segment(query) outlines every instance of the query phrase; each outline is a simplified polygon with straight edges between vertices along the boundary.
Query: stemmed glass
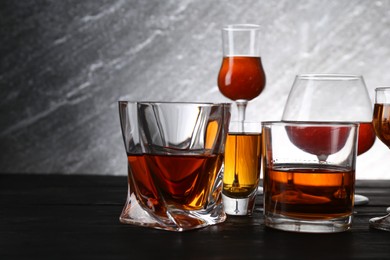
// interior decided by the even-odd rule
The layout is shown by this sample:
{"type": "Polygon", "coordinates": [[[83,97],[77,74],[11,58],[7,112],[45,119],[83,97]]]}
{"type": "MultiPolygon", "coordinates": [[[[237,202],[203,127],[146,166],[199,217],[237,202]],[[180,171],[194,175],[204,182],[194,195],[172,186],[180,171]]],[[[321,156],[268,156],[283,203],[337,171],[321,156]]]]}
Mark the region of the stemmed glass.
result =
{"type": "Polygon", "coordinates": [[[238,111],[238,121],[245,121],[245,113],[248,101],[253,99],[260,95],[264,88],[266,81],[260,55],[260,26],[252,24],[237,24],[225,26],[222,30],[223,54],[222,64],[218,76],[218,86],[221,93],[228,98],[235,101],[238,111]]]}
{"type": "MultiPolygon", "coordinates": [[[[373,123],[376,134],[379,139],[386,145],[390,148],[390,87],[375,88],[375,102],[373,116],[373,123]]],[[[390,231],[390,214],[385,215],[387,216],[371,218],[369,222],[370,227],[387,231],[390,231]]]]}
{"type": "MultiPolygon", "coordinates": [[[[352,122],[359,123],[358,155],[362,154],[370,149],[374,143],[376,138],[374,129],[372,123],[372,105],[362,76],[356,75],[334,74],[304,74],[297,75],[289,94],[282,117],[283,121],[304,121],[327,122],[352,122]]],[[[355,194],[355,205],[364,204],[368,202],[368,198],[361,195],[355,194]]],[[[322,158],[318,157],[319,160],[326,161],[326,157],[322,158]]]]}

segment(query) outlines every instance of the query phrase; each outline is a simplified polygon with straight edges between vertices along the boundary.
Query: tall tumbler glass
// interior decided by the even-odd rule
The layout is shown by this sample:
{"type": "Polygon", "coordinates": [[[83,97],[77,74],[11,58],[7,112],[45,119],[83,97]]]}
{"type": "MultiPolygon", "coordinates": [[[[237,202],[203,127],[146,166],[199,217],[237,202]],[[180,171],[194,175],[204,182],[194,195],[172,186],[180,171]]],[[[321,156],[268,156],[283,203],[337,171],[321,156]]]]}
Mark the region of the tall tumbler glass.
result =
{"type": "Polygon", "coordinates": [[[230,119],[230,104],[224,103],[213,104],[207,103],[138,102],[135,110],[133,102],[119,101],[119,108],[123,137],[128,158],[128,179],[129,185],[127,202],[120,217],[122,223],[132,224],[172,231],[184,231],[204,227],[223,222],[226,218],[221,198],[222,184],[222,170],[224,147],[230,119]]]}

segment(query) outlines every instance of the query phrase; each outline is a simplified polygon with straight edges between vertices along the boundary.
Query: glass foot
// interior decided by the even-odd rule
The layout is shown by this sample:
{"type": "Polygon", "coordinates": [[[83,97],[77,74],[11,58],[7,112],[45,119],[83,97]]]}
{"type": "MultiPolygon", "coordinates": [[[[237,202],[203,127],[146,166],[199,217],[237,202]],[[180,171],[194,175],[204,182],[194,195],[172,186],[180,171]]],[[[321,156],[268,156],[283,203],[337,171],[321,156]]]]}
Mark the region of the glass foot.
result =
{"type": "Polygon", "coordinates": [[[390,231],[390,214],[387,215],[382,217],[378,217],[372,218],[369,220],[369,224],[371,228],[379,229],[381,230],[390,231]]]}
{"type": "Polygon", "coordinates": [[[364,205],[369,203],[369,198],[365,196],[359,194],[355,194],[354,197],[354,205],[364,205]]]}

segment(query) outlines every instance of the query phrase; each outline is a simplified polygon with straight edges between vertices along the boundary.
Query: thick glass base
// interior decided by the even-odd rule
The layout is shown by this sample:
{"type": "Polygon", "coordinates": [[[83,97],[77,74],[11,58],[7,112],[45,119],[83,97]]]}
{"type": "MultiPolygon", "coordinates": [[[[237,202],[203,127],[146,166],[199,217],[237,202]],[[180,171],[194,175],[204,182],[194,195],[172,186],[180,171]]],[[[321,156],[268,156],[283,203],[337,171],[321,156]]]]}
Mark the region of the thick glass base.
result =
{"type": "Polygon", "coordinates": [[[390,231],[390,214],[388,214],[388,215],[380,217],[372,218],[369,221],[369,226],[372,228],[388,231],[390,231]]]}
{"type": "Polygon", "coordinates": [[[265,225],[272,228],[286,231],[308,233],[333,233],[346,231],[350,229],[352,224],[352,216],[341,217],[334,219],[312,220],[305,220],[287,217],[282,215],[273,214],[269,214],[265,216],[265,225]]]}
{"type": "Polygon", "coordinates": [[[222,201],[210,205],[205,209],[194,211],[187,211],[175,209],[167,209],[167,211],[159,215],[156,214],[151,210],[143,208],[138,202],[133,192],[132,196],[129,196],[120,216],[119,219],[121,223],[147,227],[164,230],[180,232],[190,230],[197,229],[224,222],[226,219],[226,215],[223,209],[222,201]]]}
{"type": "Polygon", "coordinates": [[[222,194],[222,199],[225,213],[229,215],[234,215],[238,216],[251,215],[253,211],[255,203],[255,199],[256,191],[251,197],[245,198],[232,198],[222,194]]]}

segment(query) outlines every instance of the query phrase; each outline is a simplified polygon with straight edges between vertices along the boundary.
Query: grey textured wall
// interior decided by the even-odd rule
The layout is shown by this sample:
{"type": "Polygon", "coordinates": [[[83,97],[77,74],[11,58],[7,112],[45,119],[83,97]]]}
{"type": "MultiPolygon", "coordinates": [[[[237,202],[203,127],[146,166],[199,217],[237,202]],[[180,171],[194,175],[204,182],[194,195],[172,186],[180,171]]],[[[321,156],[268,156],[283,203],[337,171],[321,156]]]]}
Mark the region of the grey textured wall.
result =
{"type": "MultiPolygon", "coordinates": [[[[31,173],[98,174],[126,175],[127,163],[121,136],[117,111],[118,99],[188,101],[228,101],[218,91],[216,80],[221,60],[221,40],[220,29],[224,24],[239,23],[257,23],[263,25],[262,58],[267,77],[267,86],[261,96],[249,103],[247,118],[254,120],[280,120],[283,107],[295,75],[301,73],[342,73],[363,74],[373,101],[375,86],[390,84],[390,1],[386,0],[330,0],[326,1],[310,0],[207,1],[193,0],[176,1],[110,0],[21,1],[5,0],[0,2],[0,148],[0,172],[15,173],[27,172],[31,173]]],[[[390,150],[378,140],[373,148],[358,158],[358,178],[390,178],[390,150]]]]}

